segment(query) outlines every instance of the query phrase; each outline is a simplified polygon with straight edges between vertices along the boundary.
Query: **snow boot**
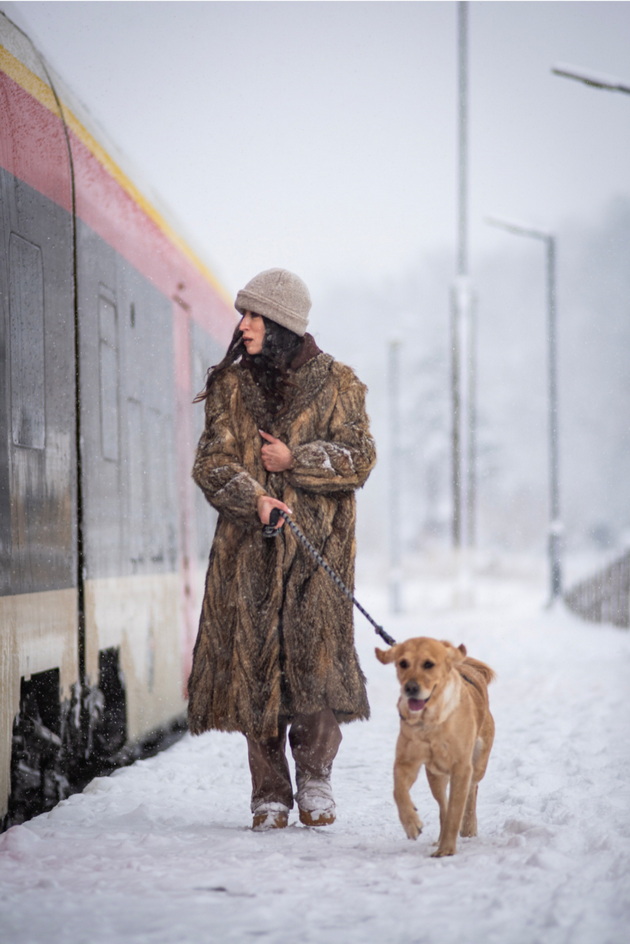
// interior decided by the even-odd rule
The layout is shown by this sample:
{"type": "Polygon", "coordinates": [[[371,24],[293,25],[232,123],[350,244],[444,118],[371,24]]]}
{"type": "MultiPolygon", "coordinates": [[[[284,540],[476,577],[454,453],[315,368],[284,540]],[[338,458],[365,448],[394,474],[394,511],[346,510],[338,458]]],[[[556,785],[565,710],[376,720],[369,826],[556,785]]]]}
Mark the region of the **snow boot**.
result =
{"type": "Polygon", "coordinates": [[[299,819],[302,824],[308,826],[321,826],[330,825],[335,822],[335,804],[329,779],[317,779],[308,775],[298,775],[299,784],[296,798],[299,809],[299,819]]]}
{"type": "Polygon", "coordinates": [[[267,802],[263,802],[256,807],[253,811],[253,818],[252,829],[255,831],[263,831],[274,829],[284,828],[288,826],[288,822],[289,808],[281,803],[267,802]]]}

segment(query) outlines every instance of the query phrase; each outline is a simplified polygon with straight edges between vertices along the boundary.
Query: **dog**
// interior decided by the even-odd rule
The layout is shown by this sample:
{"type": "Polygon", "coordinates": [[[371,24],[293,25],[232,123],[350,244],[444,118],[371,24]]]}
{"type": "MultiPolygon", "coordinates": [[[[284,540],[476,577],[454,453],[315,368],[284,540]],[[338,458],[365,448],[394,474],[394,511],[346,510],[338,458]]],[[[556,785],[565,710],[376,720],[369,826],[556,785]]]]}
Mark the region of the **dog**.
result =
{"type": "Polygon", "coordinates": [[[394,766],[394,796],[400,820],[408,838],[416,840],[423,827],[409,792],[424,764],[429,785],[440,811],[440,835],[434,857],[450,856],[456,853],[457,836],[472,837],[477,835],[476,805],[478,786],[485,774],[494,738],[494,721],[489,709],[487,686],[495,677],[494,671],[486,664],[468,656],[464,644],[457,648],[448,642],[426,637],[408,639],[385,651],[376,648],[376,656],[382,664],[395,663],[401,688],[398,706],[401,721],[394,766]]]}

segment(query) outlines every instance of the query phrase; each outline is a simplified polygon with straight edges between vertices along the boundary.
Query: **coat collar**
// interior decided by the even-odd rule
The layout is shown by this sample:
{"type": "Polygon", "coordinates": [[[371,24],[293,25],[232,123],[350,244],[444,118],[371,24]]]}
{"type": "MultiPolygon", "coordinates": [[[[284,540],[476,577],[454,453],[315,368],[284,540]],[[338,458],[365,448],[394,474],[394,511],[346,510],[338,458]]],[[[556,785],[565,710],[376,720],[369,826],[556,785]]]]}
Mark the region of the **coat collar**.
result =
{"type": "Polygon", "coordinates": [[[311,334],[307,333],[303,337],[303,342],[298,352],[291,363],[291,370],[296,371],[314,357],[322,353],[311,334]]]}
{"type": "Polygon", "coordinates": [[[249,370],[238,365],[234,368],[238,373],[245,408],[251,413],[259,427],[279,436],[314,400],[328,379],[334,359],[331,355],[322,352],[310,335],[306,335],[306,342],[294,359],[291,366],[292,377],[295,387],[287,407],[280,415],[272,416],[268,412],[263,395],[255,383],[249,370]]]}

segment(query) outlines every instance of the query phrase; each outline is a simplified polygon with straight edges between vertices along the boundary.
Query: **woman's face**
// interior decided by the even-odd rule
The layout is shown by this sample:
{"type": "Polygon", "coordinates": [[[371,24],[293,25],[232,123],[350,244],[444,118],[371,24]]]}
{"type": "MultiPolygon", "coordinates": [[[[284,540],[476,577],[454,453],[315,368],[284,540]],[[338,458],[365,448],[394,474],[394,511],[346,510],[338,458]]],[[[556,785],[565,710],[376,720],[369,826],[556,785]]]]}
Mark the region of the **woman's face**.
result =
{"type": "Polygon", "coordinates": [[[239,326],[244,344],[249,355],[256,355],[261,353],[263,345],[265,333],[265,325],[262,316],[246,311],[243,316],[239,326]]]}

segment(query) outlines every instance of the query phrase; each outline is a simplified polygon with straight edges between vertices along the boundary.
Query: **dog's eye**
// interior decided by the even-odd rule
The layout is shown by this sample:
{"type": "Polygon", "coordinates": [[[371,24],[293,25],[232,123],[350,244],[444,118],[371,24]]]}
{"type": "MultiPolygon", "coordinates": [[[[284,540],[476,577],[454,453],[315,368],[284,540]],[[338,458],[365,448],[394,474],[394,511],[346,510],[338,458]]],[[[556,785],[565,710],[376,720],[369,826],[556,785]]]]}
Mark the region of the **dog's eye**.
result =
{"type": "Polygon", "coordinates": [[[405,669],[409,668],[409,664],[408,660],[404,659],[401,659],[398,664],[401,669],[405,669]]]}
{"type": "Polygon", "coordinates": [[[433,668],[435,664],[431,661],[430,660],[426,660],[423,664],[423,669],[428,670],[432,669],[433,668]]]}

